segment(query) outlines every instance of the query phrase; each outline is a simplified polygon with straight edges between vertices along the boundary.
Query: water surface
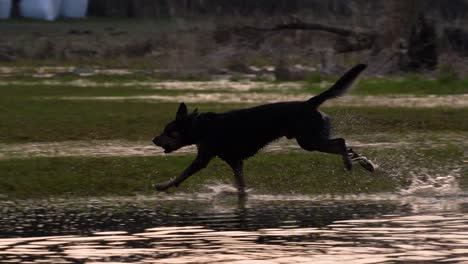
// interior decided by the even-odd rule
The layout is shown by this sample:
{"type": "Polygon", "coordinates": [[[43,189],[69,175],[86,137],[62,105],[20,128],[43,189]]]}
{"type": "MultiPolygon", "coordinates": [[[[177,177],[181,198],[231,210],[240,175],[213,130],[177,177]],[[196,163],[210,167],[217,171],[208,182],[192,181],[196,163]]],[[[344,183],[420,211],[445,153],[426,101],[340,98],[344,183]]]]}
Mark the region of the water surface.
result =
{"type": "Polygon", "coordinates": [[[5,201],[0,203],[2,215],[0,219],[0,263],[7,263],[313,263],[335,263],[340,260],[349,263],[463,263],[468,261],[468,193],[460,191],[443,195],[432,193],[425,195],[407,193],[333,196],[280,195],[258,194],[252,189],[246,199],[238,199],[230,186],[207,186],[205,192],[194,194],[171,194],[151,196],[59,199],[5,201]]]}

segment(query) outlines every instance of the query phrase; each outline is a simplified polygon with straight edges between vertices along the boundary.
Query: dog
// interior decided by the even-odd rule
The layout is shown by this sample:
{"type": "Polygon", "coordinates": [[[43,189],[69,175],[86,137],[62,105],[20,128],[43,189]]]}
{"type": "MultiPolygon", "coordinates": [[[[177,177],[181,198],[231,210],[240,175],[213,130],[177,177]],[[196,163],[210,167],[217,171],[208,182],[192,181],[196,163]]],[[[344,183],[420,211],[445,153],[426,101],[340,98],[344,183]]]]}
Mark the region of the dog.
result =
{"type": "Polygon", "coordinates": [[[330,139],[330,121],[328,116],[318,110],[319,106],[327,100],[343,95],[349,89],[360,74],[366,68],[366,64],[358,64],[345,73],[334,85],[324,92],[305,101],[282,102],[262,105],[250,108],[235,110],[223,113],[200,113],[195,109],[192,113],[188,113],[186,105],[181,103],[176,114],[175,120],[167,124],[162,134],[152,139],[155,145],[163,148],[165,153],[170,153],[189,145],[197,145],[197,156],[190,165],[176,178],[160,184],[155,185],[156,191],[164,191],[171,187],[176,187],[189,177],[207,166],[211,159],[218,157],[225,161],[232,168],[235,178],[236,185],[239,194],[245,194],[245,184],[243,174],[243,161],[252,156],[268,144],[282,137],[290,139],[295,139],[301,148],[308,151],[316,151],[341,155],[346,169],[351,171],[353,162],[357,162],[368,171],[373,172],[375,168],[374,164],[366,158],[358,154],[348,147],[343,138],[330,139]]]}

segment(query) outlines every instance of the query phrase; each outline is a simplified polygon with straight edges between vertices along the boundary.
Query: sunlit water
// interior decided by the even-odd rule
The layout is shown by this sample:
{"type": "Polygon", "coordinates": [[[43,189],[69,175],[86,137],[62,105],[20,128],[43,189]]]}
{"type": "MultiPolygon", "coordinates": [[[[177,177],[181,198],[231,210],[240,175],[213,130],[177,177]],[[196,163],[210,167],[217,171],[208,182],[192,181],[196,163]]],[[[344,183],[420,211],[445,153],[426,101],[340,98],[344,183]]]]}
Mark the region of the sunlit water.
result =
{"type": "Polygon", "coordinates": [[[195,194],[173,194],[133,197],[62,199],[6,201],[0,203],[0,263],[336,263],[340,261],[346,263],[468,263],[468,194],[460,190],[457,184],[448,178],[443,180],[434,178],[439,183],[419,182],[398,193],[369,195],[322,196],[258,194],[252,189],[246,199],[238,199],[232,187],[223,184],[207,186],[205,191],[195,194]],[[420,188],[426,189],[422,194],[420,188]]]}

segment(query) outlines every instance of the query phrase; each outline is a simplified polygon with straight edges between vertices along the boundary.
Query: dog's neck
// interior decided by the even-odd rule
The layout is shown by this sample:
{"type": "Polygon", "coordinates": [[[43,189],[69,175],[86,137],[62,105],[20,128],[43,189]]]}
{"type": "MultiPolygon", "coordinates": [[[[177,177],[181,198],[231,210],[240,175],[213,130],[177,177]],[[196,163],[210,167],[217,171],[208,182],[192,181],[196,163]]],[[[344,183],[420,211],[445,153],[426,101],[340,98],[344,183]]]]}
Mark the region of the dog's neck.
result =
{"type": "Polygon", "coordinates": [[[206,113],[193,113],[190,115],[191,125],[190,127],[192,136],[190,140],[191,144],[198,144],[203,139],[203,135],[206,135],[206,130],[209,129],[211,118],[217,114],[209,112],[208,112],[206,113]]]}
{"type": "Polygon", "coordinates": [[[200,116],[203,116],[203,114],[197,113],[192,113],[188,116],[190,127],[190,133],[191,137],[189,139],[189,145],[197,144],[200,138],[200,128],[199,130],[200,124],[200,116]]]}

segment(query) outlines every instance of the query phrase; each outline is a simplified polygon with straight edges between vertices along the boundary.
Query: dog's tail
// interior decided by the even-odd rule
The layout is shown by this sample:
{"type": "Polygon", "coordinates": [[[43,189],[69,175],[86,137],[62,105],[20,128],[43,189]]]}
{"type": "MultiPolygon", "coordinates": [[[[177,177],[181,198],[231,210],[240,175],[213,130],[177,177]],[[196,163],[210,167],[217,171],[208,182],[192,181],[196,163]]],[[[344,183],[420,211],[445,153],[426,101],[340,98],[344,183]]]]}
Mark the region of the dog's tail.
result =
{"type": "Polygon", "coordinates": [[[341,77],[334,85],[324,92],[318,95],[313,97],[306,102],[316,107],[317,107],[327,100],[333,98],[338,97],[344,94],[348,90],[352,87],[352,85],[359,75],[368,65],[362,64],[358,64],[352,68],[341,77]]]}

